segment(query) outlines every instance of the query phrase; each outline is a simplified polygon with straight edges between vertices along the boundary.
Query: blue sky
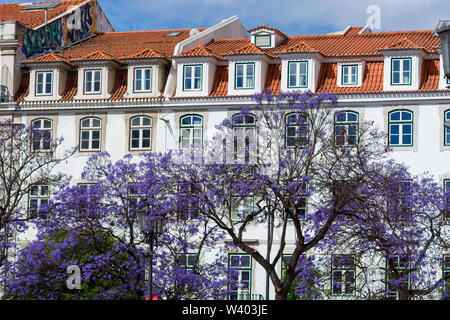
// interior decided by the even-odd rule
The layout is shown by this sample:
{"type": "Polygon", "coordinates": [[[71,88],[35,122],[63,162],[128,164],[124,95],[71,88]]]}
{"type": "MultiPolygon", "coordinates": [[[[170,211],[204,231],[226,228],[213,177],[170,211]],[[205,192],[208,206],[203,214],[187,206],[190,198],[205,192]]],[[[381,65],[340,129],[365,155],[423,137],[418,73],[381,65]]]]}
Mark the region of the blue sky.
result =
{"type": "MultiPolygon", "coordinates": [[[[222,20],[234,15],[238,15],[246,30],[264,24],[277,28],[288,35],[328,33],[345,29],[347,25],[358,26],[364,26],[369,15],[365,12],[370,5],[378,5],[381,11],[381,31],[433,29],[439,19],[450,19],[450,1],[446,0],[244,0],[118,0],[98,0],[101,6],[117,31],[204,27],[209,27],[218,23],[222,20]]],[[[9,1],[1,0],[0,3],[17,2],[30,2],[30,0],[9,1]]]]}

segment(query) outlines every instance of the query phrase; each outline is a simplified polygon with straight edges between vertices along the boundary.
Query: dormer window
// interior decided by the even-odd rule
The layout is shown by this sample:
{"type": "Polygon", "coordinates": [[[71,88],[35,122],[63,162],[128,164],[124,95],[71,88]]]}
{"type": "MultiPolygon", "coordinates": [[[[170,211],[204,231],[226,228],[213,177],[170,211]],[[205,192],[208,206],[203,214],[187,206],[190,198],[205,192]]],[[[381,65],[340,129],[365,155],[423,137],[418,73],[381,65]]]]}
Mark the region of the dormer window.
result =
{"type": "Polygon", "coordinates": [[[357,85],[358,83],[358,66],[356,65],[342,65],[342,85],[357,85]]]}
{"type": "Polygon", "coordinates": [[[150,92],[151,90],[151,76],[152,72],[151,68],[135,68],[134,89],[135,92],[150,92]]]}
{"type": "Polygon", "coordinates": [[[202,89],[202,78],[203,66],[201,65],[185,65],[183,70],[184,74],[183,79],[183,91],[201,91],[202,89]]]}
{"type": "Polygon", "coordinates": [[[391,58],[391,85],[411,85],[411,80],[412,58],[391,58]]]}
{"type": "Polygon", "coordinates": [[[236,63],[235,66],[236,69],[235,74],[235,89],[253,89],[254,87],[255,81],[255,63],[236,63]]]}
{"type": "Polygon", "coordinates": [[[53,72],[36,72],[36,95],[52,95],[53,76],[53,72]]]}
{"type": "Polygon", "coordinates": [[[85,70],[85,84],[84,89],[85,87],[84,93],[87,94],[97,94],[101,93],[101,70],[99,69],[97,70],[85,70]]]}
{"type": "Polygon", "coordinates": [[[269,34],[256,34],[258,35],[254,35],[254,44],[259,47],[262,48],[269,48],[272,46],[271,35],[269,34]]]}
{"type": "Polygon", "coordinates": [[[338,87],[358,87],[362,85],[363,75],[365,67],[365,61],[341,61],[343,62],[338,62],[337,67],[337,83],[338,87]]]}
{"type": "Polygon", "coordinates": [[[288,84],[288,88],[306,88],[308,85],[308,62],[306,61],[290,61],[288,64],[288,71],[289,77],[288,84]]]}

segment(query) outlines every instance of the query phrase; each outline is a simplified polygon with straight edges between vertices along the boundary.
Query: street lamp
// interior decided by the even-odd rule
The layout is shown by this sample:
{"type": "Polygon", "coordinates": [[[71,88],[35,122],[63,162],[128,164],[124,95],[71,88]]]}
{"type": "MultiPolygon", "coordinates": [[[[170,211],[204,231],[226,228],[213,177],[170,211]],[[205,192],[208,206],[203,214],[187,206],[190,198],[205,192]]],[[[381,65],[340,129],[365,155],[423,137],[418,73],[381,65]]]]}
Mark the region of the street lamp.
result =
{"type": "Polygon", "coordinates": [[[444,73],[447,79],[450,79],[450,20],[443,20],[445,21],[440,21],[436,29],[436,33],[438,33],[440,38],[443,63],[444,73]]]}
{"type": "Polygon", "coordinates": [[[158,236],[162,234],[163,228],[163,221],[162,217],[156,217],[148,221],[148,211],[139,211],[139,223],[141,232],[143,232],[148,245],[149,245],[149,277],[147,285],[147,294],[148,300],[151,300],[153,295],[152,286],[153,260],[154,243],[158,236]]]}

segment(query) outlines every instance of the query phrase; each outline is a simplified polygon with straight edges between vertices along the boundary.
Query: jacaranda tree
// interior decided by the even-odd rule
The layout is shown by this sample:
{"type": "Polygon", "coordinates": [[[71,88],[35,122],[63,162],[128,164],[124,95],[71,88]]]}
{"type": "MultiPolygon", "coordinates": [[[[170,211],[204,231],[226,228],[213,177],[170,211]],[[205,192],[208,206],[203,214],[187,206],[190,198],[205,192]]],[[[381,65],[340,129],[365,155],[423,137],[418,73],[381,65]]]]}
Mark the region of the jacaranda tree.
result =
{"type": "Polygon", "coordinates": [[[37,217],[32,210],[28,210],[27,197],[35,185],[56,185],[61,182],[62,175],[55,171],[55,167],[73,154],[74,149],[56,153],[56,149],[63,140],[52,137],[50,131],[32,126],[28,126],[8,120],[0,123],[0,274],[8,273],[10,259],[17,248],[16,239],[28,229],[27,222],[31,221],[37,217]]]}
{"type": "Polygon", "coordinates": [[[186,203],[182,193],[177,192],[178,184],[172,177],[171,155],[147,154],[137,163],[129,156],[114,163],[110,159],[108,154],[99,154],[90,158],[81,177],[89,183],[80,186],[64,185],[47,207],[39,211],[40,219],[36,221],[38,232],[38,240],[29,245],[22,253],[8,280],[7,291],[9,295],[19,298],[32,296],[41,299],[64,297],[84,299],[144,299],[146,292],[145,276],[149,252],[144,236],[151,225],[150,220],[160,219],[164,221],[163,233],[157,240],[153,258],[153,292],[162,298],[169,299],[194,298],[198,299],[223,298],[227,295],[227,284],[228,278],[226,261],[216,244],[223,237],[223,233],[206,219],[196,215],[195,204],[186,203]],[[60,281],[67,279],[66,266],[80,266],[82,290],[71,292],[60,281]],[[66,235],[60,242],[48,241],[48,235],[58,235],[62,233],[66,235]],[[79,247],[89,249],[85,254],[72,255],[79,247]],[[214,247],[216,256],[207,256],[214,247]],[[52,291],[48,286],[57,282],[52,291]],[[44,286],[46,290],[35,290],[44,286]],[[50,283],[49,278],[56,280],[50,283]]]}
{"type": "MultiPolygon", "coordinates": [[[[377,189],[369,192],[383,194],[383,185],[373,185],[373,175],[383,175],[393,187],[401,184],[397,175],[382,174],[390,151],[387,145],[386,135],[371,122],[360,119],[358,113],[338,104],[337,96],[325,93],[280,93],[277,97],[266,91],[253,97],[254,104],[242,108],[241,112],[225,120],[217,127],[218,133],[206,144],[201,152],[196,146],[182,152],[179,162],[180,178],[190,185],[192,198],[202,203],[200,213],[221,228],[239,249],[252,257],[267,273],[275,289],[275,299],[286,299],[294,283],[299,297],[318,298],[344,292],[356,292],[353,283],[346,288],[332,288],[348,283],[352,273],[334,273],[337,281],[331,281],[330,268],[319,267],[314,263],[301,263],[304,255],[330,258],[342,248],[338,245],[349,238],[335,238],[336,234],[350,225],[364,234],[366,230],[357,218],[365,203],[369,186],[377,189]],[[247,232],[263,226],[267,229],[267,245],[254,245],[247,240],[247,232]],[[303,281],[306,275],[321,275],[317,280],[303,281]],[[280,263],[285,267],[283,278],[277,269],[280,263]]],[[[433,201],[440,197],[440,202],[432,202],[438,208],[442,200],[440,189],[427,186],[438,195],[433,201]]],[[[359,252],[367,244],[361,241],[352,252],[359,252]]],[[[414,229],[417,221],[412,221],[406,229],[414,229]]],[[[355,264],[345,260],[341,264],[355,264]]],[[[342,258],[336,254],[335,262],[342,258]]],[[[386,204],[381,201],[378,206],[386,204]]]]}

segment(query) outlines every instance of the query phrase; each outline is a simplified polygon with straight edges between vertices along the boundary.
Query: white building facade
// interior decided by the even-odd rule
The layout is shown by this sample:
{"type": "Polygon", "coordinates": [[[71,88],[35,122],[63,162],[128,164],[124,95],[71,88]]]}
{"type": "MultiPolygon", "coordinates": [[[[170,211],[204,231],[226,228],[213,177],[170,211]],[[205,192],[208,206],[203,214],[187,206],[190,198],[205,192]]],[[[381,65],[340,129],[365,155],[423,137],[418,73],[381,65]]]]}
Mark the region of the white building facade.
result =
{"type": "MultiPolygon", "coordinates": [[[[444,78],[439,38],[431,31],[391,32],[373,33],[367,28],[349,28],[338,34],[315,36],[288,36],[274,28],[263,26],[246,31],[236,16],[208,28],[128,32],[113,32],[105,19],[99,19],[98,25],[105,25],[89,37],[67,47],[26,57],[20,49],[23,45],[13,27],[24,28],[21,24],[0,23],[1,66],[7,65],[13,77],[5,83],[11,98],[0,103],[0,119],[10,119],[27,125],[38,124],[51,131],[53,137],[64,137],[64,142],[59,148],[60,152],[79,145],[77,153],[58,169],[71,175],[73,183],[87,183],[81,179],[82,169],[90,155],[106,150],[115,161],[130,153],[136,155],[142,152],[161,152],[182,148],[183,144],[211,138],[215,129],[224,119],[240,112],[241,106],[253,103],[251,95],[268,88],[275,94],[281,91],[333,92],[338,94],[340,107],[357,115],[357,122],[372,121],[387,133],[394,158],[411,166],[412,172],[418,174],[428,170],[446,188],[450,189],[450,130],[443,125],[450,117],[450,83],[444,78]]],[[[241,262],[242,277],[248,280],[248,289],[242,291],[247,298],[266,297],[266,273],[251,257],[244,255],[241,262]]],[[[250,228],[246,236],[249,242],[264,255],[268,230],[262,225],[250,228]]],[[[295,238],[292,234],[286,253],[292,252],[295,238]]],[[[270,283],[270,298],[274,299],[274,289],[270,283]]],[[[30,194],[29,205],[35,205],[35,199],[30,194]]],[[[338,298],[350,296],[343,293],[338,298]]]]}

